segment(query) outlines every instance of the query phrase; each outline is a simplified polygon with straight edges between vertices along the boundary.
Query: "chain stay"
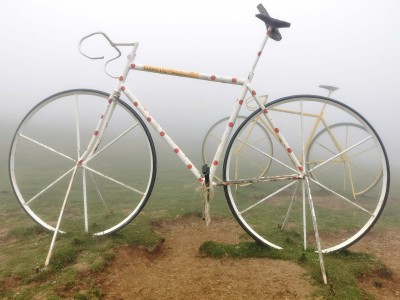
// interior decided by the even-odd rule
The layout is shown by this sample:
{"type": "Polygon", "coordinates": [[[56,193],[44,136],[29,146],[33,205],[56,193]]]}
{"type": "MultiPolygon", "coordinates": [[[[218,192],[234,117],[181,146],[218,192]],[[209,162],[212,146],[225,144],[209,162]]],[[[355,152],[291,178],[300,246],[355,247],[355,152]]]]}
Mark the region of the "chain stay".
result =
{"type": "Polygon", "coordinates": [[[254,183],[267,182],[271,182],[289,180],[294,180],[303,179],[303,177],[298,174],[294,174],[292,175],[272,176],[255,178],[245,179],[240,179],[228,181],[222,182],[224,181],[220,181],[216,183],[216,186],[223,186],[236,185],[254,183]]]}

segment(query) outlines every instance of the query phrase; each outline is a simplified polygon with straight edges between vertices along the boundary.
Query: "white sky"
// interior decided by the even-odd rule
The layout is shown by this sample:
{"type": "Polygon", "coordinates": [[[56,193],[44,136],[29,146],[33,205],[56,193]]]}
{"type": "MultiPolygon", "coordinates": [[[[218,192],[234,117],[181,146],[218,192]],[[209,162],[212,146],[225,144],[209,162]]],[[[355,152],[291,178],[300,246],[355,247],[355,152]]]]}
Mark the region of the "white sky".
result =
{"type": "MultiPolygon", "coordinates": [[[[0,34],[1,38],[0,77],[3,94],[3,118],[17,123],[32,106],[49,95],[65,89],[84,87],[109,91],[115,83],[102,73],[102,62],[84,59],[77,50],[77,44],[81,37],[95,31],[103,31],[116,41],[140,41],[136,62],[209,73],[245,77],[265,32],[264,24],[254,17],[259,0],[150,1],[118,0],[109,1],[59,0],[14,0],[4,2],[0,11],[0,34]]],[[[387,148],[392,166],[400,166],[395,157],[400,150],[398,118],[400,107],[400,21],[399,14],[400,2],[396,0],[296,0],[267,0],[262,2],[272,17],[291,22],[291,28],[281,30],[284,39],[280,42],[269,41],[257,69],[253,84],[259,93],[269,94],[270,99],[296,94],[326,94],[318,88],[319,83],[340,86],[339,91],[333,97],[360,111],[377,130],[387,148]]],[[[238,93],[238,89],[209,83],[195,83],[187,79],[167,78],[156,75],[135,73],[128,81],[138,96],[144,98],[144,102],[162,124],[174,121],[173,115],[180,111],[205,111],[205,128],[217,119],[226,115],[238,93]]],[[[107,51],[99,47],[99,55],[107,51]]],[[[204,137],[199,133],[199,141],[204,137]]]]}

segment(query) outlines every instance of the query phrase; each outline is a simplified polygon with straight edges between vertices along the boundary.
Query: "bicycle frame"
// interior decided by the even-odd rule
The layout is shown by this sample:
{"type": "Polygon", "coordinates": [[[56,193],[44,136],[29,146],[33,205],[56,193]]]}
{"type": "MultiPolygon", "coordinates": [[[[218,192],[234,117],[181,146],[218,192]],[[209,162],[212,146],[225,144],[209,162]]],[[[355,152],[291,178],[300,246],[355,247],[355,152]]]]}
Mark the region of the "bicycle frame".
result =
{"type": "Polygon", "coordinates": [[[265,46],[271,33],[267,31],[255,58],[254,62],[246,78],[233,77],[185,71],[155,66],[139,64],[133,63],[139,43],[126,44],[128,43],[115,44],[111,42],[112,45],[133,46],[127,58],[127,62],[121,76],[119,76],[115,87],[111,94],[108,104],[104,112],[101,116],[88,147],[79,160],[78,164],[82,164],[86,161],[90,160],[101,141],[102,136],[112,115],[118,99],[121,93],[125,94],[142,116],[155,130],[165,141],[178,157],[197,179],[200,183],[205,184],[205,178],[199,170],[186,155],[182,150],[164,130],[152,115],[144,107],[139,100],[125,84],[128,74],[132,70],[156,73],[164,75],[170,75],[189,78],[199,80],[204,80],[227,84],[242,85],[242,90],[238,98],[235,103],[227,125],[213,159],[210,169],[209,179],[212,184],[216,185],[213,179],[225,148],[242,105],[247,93],[250,93],[260,108],[264,110],[263,115],[286,151],[289,157],[297,169],[300,176],[304,176],[304,168],[292,151],[290,147],[269,115],[258,95],[251,85],[254,72],[265,46]]]}

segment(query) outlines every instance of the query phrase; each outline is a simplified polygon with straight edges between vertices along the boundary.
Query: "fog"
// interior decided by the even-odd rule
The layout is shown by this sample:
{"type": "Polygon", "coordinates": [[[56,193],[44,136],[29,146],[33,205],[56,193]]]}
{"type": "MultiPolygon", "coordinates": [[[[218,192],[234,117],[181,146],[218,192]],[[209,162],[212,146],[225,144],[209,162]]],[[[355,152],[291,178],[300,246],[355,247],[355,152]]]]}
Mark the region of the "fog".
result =
{"type": "MultiPolygon", "coordinates": [[[[3,112],[0,121],[3,127],[1,142],[8,143],[19,122],[32,106],[46,97],[62,90],[74,88],[90,88],[111,92],[115,81],[103,73],[103,61],[93,61],[83,57],[77,50],[78,41],[84,36],[95,31],[104,31],[115,41],[140,42],[135,62],[184,70],[245,78],[265,33],[265,25],[253,15],[260,0],[240,1],[130,1],[124,0],[106,1],[48,0],[38,1],[16,0],[3,4],[0,16],[1,53],[0,57],[3,112]]],[[[253,85],[259,94],[268,94],[270,100],[294,94],[327,94],[317,86],[321,84],[335,85],[340,88],[332,97],[347,104],[361,113],[379,133],[387,150],[392,172],[392,187],[398,184],[400,164],[396,156],[400,149],[399,136],[396,123],[400,104],[400,91],[398,87],[400,75],[400,20],[397,15],[400,5],[397,0],[376,1],[314,0],[295,1],[285,0],[270,0],[262,2],[271,16],[291,23],[291,28],[281,30],[283,38],[280,42],[268,41],[255,74],[253,85]]],[[[131,72],[127,83],[153,115],[178,143],[200,146],[207,129],[217,120],[228,115],[240,91],[238,87],[222,84],[137,72],[131,72]]],[[[91,54],[98,56],[109,53],[106,42],[90,49],[91,54]]],[[[8,144],[1,146],[1,161],[6,160],[8,144]]]]}

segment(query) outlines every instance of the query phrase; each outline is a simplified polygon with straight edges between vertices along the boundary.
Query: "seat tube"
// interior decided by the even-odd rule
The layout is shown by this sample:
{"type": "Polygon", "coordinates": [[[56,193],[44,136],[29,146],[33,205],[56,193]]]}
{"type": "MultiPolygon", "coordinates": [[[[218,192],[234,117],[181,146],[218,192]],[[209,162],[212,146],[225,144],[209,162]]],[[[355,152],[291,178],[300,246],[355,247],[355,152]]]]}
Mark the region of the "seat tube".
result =
{"type": "Polygon", "coordinates": [[[247,93],[248,88],[244,85],[243,84],[243,89],[241,93],[239,98],[237,99],[232,112],[229,119],[222,137],[220,144],[219,144],[210,168],[210,181],[213,182],[213,179],[217,168],[220,162],[223,152],[226,148],[227,143],[230,136],[240,110],[244,101],[244,99],[247,93]]]}
{"type": "Polygon", "coordinates": [[[261,56],[262,54],[269,37],[267,33],[264,37],[262,42],[257,53],[252,67],[250,71],[249,72],[249,76],[248,78],[250,83],[254,75],[254,72],[261,56]]]}
{"type": "Polygon", "coordinates": [[[223,134],[221,142],[218,147],[210,168],[210,179],[212,183],[217,168],[219,164],[223,152],[226,148],[227,143],[232,131],[233,127],[245,98],[248,91],[255,92],[250,90],[249,89],[248,84],[250,84],[253,78],[255,69],[258,63],[265,46],[268,39],[268,34],[266,34],[263,39],[261,44],[258,50],[253,64],[248,74],[247,82],[243,86],[242,92],[236,102],[232,112],[225,130],[223,134]]]}

